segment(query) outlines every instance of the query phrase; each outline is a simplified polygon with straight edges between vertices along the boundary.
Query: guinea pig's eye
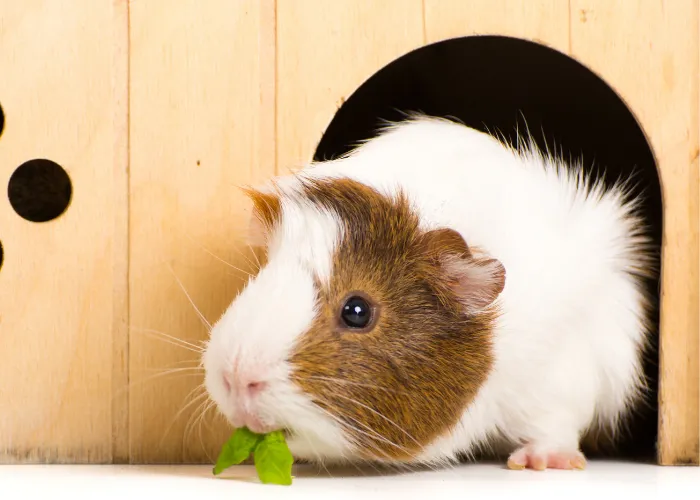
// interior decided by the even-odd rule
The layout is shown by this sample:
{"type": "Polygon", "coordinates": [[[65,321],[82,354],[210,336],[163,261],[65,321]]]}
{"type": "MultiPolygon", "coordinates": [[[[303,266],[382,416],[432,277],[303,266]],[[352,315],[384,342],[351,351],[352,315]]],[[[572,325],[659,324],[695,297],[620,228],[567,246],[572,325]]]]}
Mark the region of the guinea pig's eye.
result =
{"type": "Polygon", "coordinates": [[[345,302],[342,307],[340,317],[343,326],[353,329],[364,329],[368,327],[372,321],[373,309],[369,302],[365,298],[358,296],[350,296],[345,302]]]}

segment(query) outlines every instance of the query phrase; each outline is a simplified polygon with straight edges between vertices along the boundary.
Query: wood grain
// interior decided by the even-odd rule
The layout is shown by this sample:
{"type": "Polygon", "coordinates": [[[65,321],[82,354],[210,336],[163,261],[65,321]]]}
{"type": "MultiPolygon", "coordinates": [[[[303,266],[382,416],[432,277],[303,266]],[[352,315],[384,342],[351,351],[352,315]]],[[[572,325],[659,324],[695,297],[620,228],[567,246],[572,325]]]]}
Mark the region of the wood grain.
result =
{"type": "Polygon", "coordinates": [[[112,463],[128,463],[129,457],[129,292],[128,267],[129,263],[129,86],[129,2],[122,0],[112,0],[113,52],[112,83],[114,176],[113,196],[114,200],[113,267],[112,382],[111,390],[112,402],[112,463]]]}
{"type": "Polygon", "coordinates": [[[557,0],[425,0],[425,17],[426,39],[430,43],[449,38],[476,35],[502,35],[528,39],[559,50],[566,53],[569,47],[569,2],[557,0]]]}
{"type": "Polygon", "coordinates": [[[394,59],[423,44],[422,5],[421,0],[335,0],[331,2],[324,0],[277,0],[277,145],[278,173],[285,173],[290,169],[297,169],[310,160],[317,144],[339,106],[364,81],[394,59]]]}
{"type": "Polygon", "coordinates": [[[21,2],[3,2],[0,11],[0,99],[6,115],[5,131],[0,138],[0,183],[5,187],[14,169],[27,160],[44,157],[58,163],[69,173],[73,184],[73,201],[63,216],[46,223],[30,223],[14,213],[5,194],[0,197],[0,233],[6,253],[0,277],[0,462],[110,462],[112,458],[112,363],[115,268],[115,213],[124,209],[115,197],[113,121],[116,111],[112,100],[113,30],[112,2],[73,0],[63,2],[30,0],[21,2]]]}
{"type": "Polygon", "coordinates": [[[274,173],[274,92],[274,24],[274,1],[189,0],[177,2],[176,7],[169,0],[132,1],[130,11],[131,64],[130,105],[130,327],[130,462],[211,462],[230,431],[210,412],[201,427],[198,419],[206,403],[204,392],[196,387],[204,380],[202,370],[197,368],[198,352],[174,345],[167,335],[200,346],[208,331],[185,294],[185,289],[208,322],[215,322],[243,285],[245,274],[230,266],[250,271],[252,255],[242,242],[247,226],[247,202],[238,186],[261,181],[274,173]]]}
{"type": "Polygon", "coordinates": [[[699,341],[698,208],[698,27],[698,0],[615,2],[604,0],[571,0],[572,54],[599,74],[621,95],[642,125],[652,145],[661,175],[664,203],[664,225],[660,356],[661,362],[659,461],[663,464],[699,463],[700,424],[698,409],[700,375],[698,364],[699,341]]]}

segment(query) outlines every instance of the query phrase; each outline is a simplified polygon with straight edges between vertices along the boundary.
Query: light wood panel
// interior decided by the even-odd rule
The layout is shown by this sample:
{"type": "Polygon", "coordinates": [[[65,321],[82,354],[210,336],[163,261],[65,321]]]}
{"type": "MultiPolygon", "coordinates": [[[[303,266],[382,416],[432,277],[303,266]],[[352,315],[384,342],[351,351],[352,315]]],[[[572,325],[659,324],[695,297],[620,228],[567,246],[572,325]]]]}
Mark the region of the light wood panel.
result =
{"type": "Polygon", "coordinates": [[[129,2],[122,0],[111,0],[112,6],[113,46],[112,75],[113,141],[114,176],[113,197],[115,205],[113,239],[113,314],[112,333],[113,337],[112,378],[111,394],[112,398],[112,463],[128,463],[129,459],[129,307],[129,283],[128,279],[129,255],[129,60],[129,2]]]}
{"type": "Polygon", "coordinates": [[[569,46],[569,6],[567,1],[555,0],[425,0],[425,22],[426,38],[429,43],[449,38],[473,35],[503,35],[523,38],[535,41],[567,53],[569,46]]]}
{"type": "Polygon", "coordinates": [[[114,267],[114,215],[126,208],[115,198],[113,120],[116,110],[112,98],[112,70],[115,27],[112,2],[86,0],[54,1],[27,0],[22,2],[3,2],[0,11],[0,99],[6,115],[6,128],[0,139],[0,184],[5,187],[15,167],[32,158],[48,158],[62,165],[72,178],[74,197],[66,213],[57,220],[39,224],[26,221],[13,212],[4,190],[0,200],[0,234],[6,254],[0,277],[0,462],[109,462],[112,457],[112,413],[113,288],[121,269],[114,267]]]}
{"type": "Polygon", "coordinates": [[[424,41],[421,0],[333,0],[277,0],[278,71],[277,86],[277,153],[279,174],[298,168],[311,159],[318,142],[342,102],[368,78],[385,65],[407,52],[422,45],[424,41]]]}
{"type": "Polygon", "coordinates": [[[131,202],[130,225],[130,458],[132,462],[212,462],[229,430],[209,417],[203,426],[192,426],[206,398],[192,399],[204,376],[195,368],[199,354],[168,342],[167,335],[195,344],[207,338],[207,331],[178,283],[178,279],[211,324],[219,317],[243,283],[243,274],[221,261],[243,269],[251,269],[245,258],[252,258],[243,242],[248,204],[237,186],[258,182],[274,174],[274,1],[185,0],[174,3],[168,0],[131,2],[130,133],[131,202]],[[180,370],[164,376],[166,369],[180,370]]]}
{"type": "Polygon", "coordinates": [[[665,211],[662,283],[660,425],[659,459],[663,464],[699,463],[699,432],[698,393],[700,378],[698,366],[699,339],[698,306],[698,141],[698,0],[615,2],[604,0],[571,0],[572,54],[599,74],[616,89],[639,119],[655,151],[661,175],[665,211]]]}
{"type": "Polygon", "coordinates": [[[231,0],[133,0],[3,1],[0,11],[0,100],[7,119],[0,141],[0,185],[5,185],[15,167],[28,159],[46,157],[64,166],[73,179],[74,201],[62,218],[45,224],[29,223],[15,214],[5,196],[0,196],[0,235],[6,258],[0,273],[0,417],[0,462],[210,462],[229,431],[209,413],[202,425],[190,426],[200,414],[191,392],[203,379],[195,368],[199,354],[171,344],[167,335],[196,344],[208,335],[178,280],[210,323],[215,321],[243,284],[242,270],[251,270],[253,257],[243,244],[248,204],[236,186],[260,181],[306,163],[337,108],[361,83],[392,60],[428,42],[472,34],[499,34],[528,38],[574,55],[617,89],[644,126],[660,163],[665,202],[660,459],[665,464],[698,463],[700,456],[699,228],[700,220],[698,163],[700,51],[699,0],[609,2],[605,0],[231,0]]]}

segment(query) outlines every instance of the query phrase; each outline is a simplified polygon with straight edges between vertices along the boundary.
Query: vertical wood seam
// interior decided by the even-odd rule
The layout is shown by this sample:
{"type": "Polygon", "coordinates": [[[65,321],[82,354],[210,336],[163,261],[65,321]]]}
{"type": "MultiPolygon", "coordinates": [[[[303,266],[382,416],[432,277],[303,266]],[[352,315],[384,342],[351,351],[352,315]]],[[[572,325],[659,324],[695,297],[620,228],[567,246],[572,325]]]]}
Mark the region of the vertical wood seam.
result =
{"type": "Polygon", "coordinates": [[[278,87],[278,55],[279,49],[278,45],[277,22],[277,0],[274,0],[272,10],[272,34],[274,38],[273,43],[274,50],[273,63],[273,71],[274,73],[272,78],[273,84],[273,103],[272,118],[273,122],[272,133],[272,148],[274,152],[275,172],[278,172],[279,167],[278,160],[278,153],[277,142],[278,132],[277,127],[278,99],[278,95],[277,91],[278,87]]]}
{"type": "Polygon", "coordinates": [[[265,170],[271,166],[275,175],[279,175],[277,136],[278,138],[277,101],[278,86],[277,81],[278,70],[277,23],[277,0],[267,0],[260,5],[260,33],[259,37],[260,49],[260,106],[261,118],[259,144],[261,165],[254,165],[252,169],[257,170],[261,167],[265,170]],[[270,161],[274,165],[269,165],[270,161]]]}
{"type": "MultiPolygon", "coordinates": [[[[694,155],[694,166],[690,166],[696,170],[696,187],[695,195],[700,198],[700,173],[697,171],[700,170],[700,126],[700,0],[697,0],[695,8],[697,47],[697,52],[695,74],[695,90],[697,107],[696,124],[696,132],[698,135],[698,141],[694,155]]],[[[696,464],[700,466],[700,418],[698,418],[697,427],[698,425],[698,438],[696,458],[696,464]]],[[[700,337],[700,316],[696,328],[696,332],[700,337]]],[[[698,378],[698,391],[700,391],[700,368],[696,375],[698,378]]],[[[700,340],[699,342],[697,355],[700,365],[700,340]]],[[[700,417],[700,397],[698,397],[698,414],[700,417]]],[[[698,273],[698,281],[697,286],[700,291],[700,273],[698,273]]],[[[698,251],[698,264],[700,268],[700,248],[698,251]]],[[[700,224],[700,212],[696,221],[700,224]]],[[[698,202],[696,208],[700,209],[700,202],[698,202]]],[[[696,228],[696,232],[700,232],[700,228],[696,228]]],[[[700,242],[696,242],[700,247],[700,242]]]]}
{"type": "Polygon", "coordinates": [[[113,277],[112,367],[112,447],[111,454],[113,463],[128,463],[130,459],[129,444],[129,317],[129,227],[130,223],[129,202],[130,177],[129,172],[130,157],[129,116],[130,49],[129,0],[113,0],[113,59],[112,78],[114,150],[113,149],[114,193],[113,277]]]}

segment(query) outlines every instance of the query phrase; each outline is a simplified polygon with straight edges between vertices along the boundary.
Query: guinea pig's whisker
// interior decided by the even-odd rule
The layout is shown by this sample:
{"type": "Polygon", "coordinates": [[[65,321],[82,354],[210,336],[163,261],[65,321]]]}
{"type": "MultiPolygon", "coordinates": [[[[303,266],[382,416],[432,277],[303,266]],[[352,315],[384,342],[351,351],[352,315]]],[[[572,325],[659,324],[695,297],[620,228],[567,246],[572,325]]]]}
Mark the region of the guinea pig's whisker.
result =
{"type": "MultiPolygon", "coordinates": [[[[375,414],[397,428],[416,444],[422,450],[424,448],[414,437],[403,428],[393,421],[381,413],[366,405],[354,399],[336,393],[336,396],[349,402],[357,405],[375,414]]],[[[377,386],[346,381],[329,377],[313,376],[307,376],[304,378],[311,380],[317,380],[331,384],[346,385],[352,385],[380,390],[385,390],[384,388],[377,386]]],[[[406,449],[389,440],[369,427],[353,419],[355,421],[375,434],[387,443],[399,448],[406,453],[410,453],[406,449]]],[[[389,392],[397,392],[392,390],[385,389],[389,392]]],[[[296,380],[301,380],[298,376],[296,380]]],[[[346,416],[348,419],[353,417],[346,416]]]]}
{"type": "MultiPolygon", "coordinates": [[[[367,433],[344,421],[331,413],[327,410],[315,404],[316,409],[318,410],[340,425],[343,430],[350,433],[350,444],[357,447],[361,446],[358,440],[353,434],[354,433],[365,435],[367,436],[367,433]]],[[[372,449],[379,455],[389,460],[391,460],[387,453],[383,451],[372,442],[366,444],[372,449]]],[[[363,464],[370,466],[375,472],[380,472],[377,466],[371,461],[367,461],[363,464]]],[[[349,461],[359,472],[363,473],[355,461],[349,461]]],[[[333,406],[326,403],[324,403],[328,406],[333,406]]]]}
{"type": "Polygon", "coordinates": [[[371,412],[391,424],[403,433],[415,443],[419,448],[423,449],[424,447],[409,433],[403,428],[392,420],[387,417],[380,412],[352,398],[336,393],[335,396],[350,402],[359,406],[371,412]]]}
{"type": "MultiPolygon", "coordinates": [[[[375,430],[371,427],[361,422],[355,418],[349,415],[345,414],[345,418],[348,418],[352,420],[358,425],[366,429],[367,429],[368,433],[363,433],[369,437],[374,437],[376,439],[396,448],[401,451],[409,454],[408,450],[396,443],[387,438],[380,433],[375,430]]],[[[355,429],[358,431],[360,429],[355,429]]]]}
{"type": "MultiPolygon", "coordinates": [[[[216,258],[221,262],[233,269],[241,273],[243,273],[244,277],[248,278],[254,276],[254,273],[240,268],[218,257],[214,256],[216,258]]],[[[242,257],[246,259],[247,263],[252,267],[256,266],[246,257],[239,251],[242,257]]]]}
{"type": "Polygon", "coordinates": [[[208,451],[205,446],[202,431],[201,423],[206,413],[211,408],[212,400],[206,399],[200,403],[192,413],[185,428],[183,435],[183,441],[189,441],[189,437],[194,434],[194,433],[197,428],[197,424],[200,422],[198,434],[201,447],[208,459],[212,461],[208,451]]]}
{"type": "Polygon", "coordinates": [[[255,250],[251,245],[247,245],[247,247],[251,252],[255,260],[258,270],[261,266],[261,263],[255,250]]]}
{"type": "Polygon", "coordinates": [[[171,368],[164,370],[157,368],[145,368],[144,371],[156,371],[164,375],[181,372],[190,372],[203,373],[206,371],[200,366],[192,366],[188,367],[171,368]]]}
{"type": "Polygon", "coordinates": [[[172,274],[188,300],[201,320],[208,329],[208,331],[211,331],[212,327],[210,323],[206,318],[201,312],[182,283],[181,281],[175,273],[171,266],[168,263],[168,268],[172,274]]]}
{"type": "MultiPolygon", "coordinates": [[[[363,464],[369,466],[374,471],[379,474],[381,474],[381,471],[378,466],[374,463],[370,461],[368,461],[363,464]]],[[[364,473],[358,465],[353,462],[353,463],[358,470],[359,471],[364,474],[364,473]]]]}
{"type": "MultiPolygon", "coordinates": [[[[185,233],[185,236],[193,243],[206,253],[215,259],[227,266],[246,275],[250,277],[251,273],[237,267],[215,254],[211,251],[199,243],[195,241],[192,237],[185,233]]],[[[251,266],[253,265],[251,261],[246,258],[246,259],[251,266]]]]}
{"type": "Polygon", "coordinates": [[[212,402],[210,399],[205,399],[200,403],[192,413],[185,428],[184,434],[184,438],[187,439],[189,435],[195,431],[196,426],[199,421],[203,417],[205,413],[209,408],[212,402]]]}
{"type": "Polygon", "coordinates": [[[208,403],[208,399],[202,399],[196,406],[189,416],[186,423],[185,427],[183,431],[183,441],[188,441],[190,433],[192,432],[192,428],[195,421],[200,412],[204,406],[208,403]]]}
{"type": "Polygon", "coordinates": [[[178,369],[173,370],[169,369],[161,372],[150,375],[141,379],[132,381],[128,384],[120,389],[115,395],[115,397],[120,395],[129,390],[134,389],[146,383],[169,376],[173,379],[178,378],[178,379],[184,376],[195,376],[202,377],[202,371],[194,372],[189,370],[185,371],[181,371],[178,369]]]}
{"type": "Polygon", "coordinates": [[[209,402],[211,403],[207,405],[203,411],[201,417],[199,418],[199,422],[198,426],[199,428],[198,432],[199,434],[200,444],[209,462],[215,462],[204,442],[203,429],[203,425],[205,421],[207,413],[213,408],[215,403],[212,401],[209,402]]]}
{"type": "Polygon", "coordinates": [[[193,343],[154,329],[131,326],[131,329],[153,338],[158,339],[197,353],[203,353],[205,349],[193,343]]]}
{"type": "Polygon", "coordinates": [[[211,429],[211,422],[207,421],[207,417],[204,416],[207,413],[211,411],[216,409],[216,405],[215,401],[211,400],[210,401],[208,405],[204,411],[204,414],[201,420],[200,421],[200,425],[204,425],[207,429],[211,429]]]}
{"type": "Polygon", "coordinates": [[[191,390],[185,398],[186,401],[189,397],[191,400],[182,406],[182,407],[171,420],[163,434],[158,448],[162,447],[164,441],[175,423],[184,412],[195,404],[201,402],[202,398],[206,398],[208,396],[203,384],[200,384],[191,390]],[[192,396],[197,390],[201,390],[202,392],[196,396],[192,396]]]}
{"type": "MultiPolygon", "coordinates": [[[[245,254],[241,249],[235,246],[233,247],[236,251],[252,268],[256,269],[260,267],[258,261],[258,263],[257,267],[256,264],[248,257],[245,254]]],[[[246,246],[246,248],[251,248],[250,246],[246,246]]],[[[255,256],[255,257],[257,261],[257,256],[255,256]]],[[[255,255],[254,252],[253,255],[255,255]]]]}
{"type": "Polygon", "coordinates": [[[332,475],[326,466],[321,455],[313,444],[313,442],[306,434],[302,434],[305,440],[315,456],[317,461],[325,471],[328,475],[332,477],[332,475]]]}
{"type": "Polygon", "coordinates": [[[322,404],[334,408],[342,418],[336,416],[321,408],[326,414],[337,422],[342,426],[346,426],[346,428],[350,429],[354,432],[361,434],[372,439],[380,441],[394,447],[410,456],[412,456],[410,452],[399,444],[395,443],[384,436],[380,433],[346,413],[340,412],[338,408],[326,402],[320,401],[322,404]],[[364,431],[353,425],[343,420],[343,418],[352,420],[354,422],[368,431],[364,431]]]}
{"type": "MultiPolygon", "coordinates": [[[[355,436],[355,434],[367,435],[367,433],[357,428],[351,424],[339,418],[317,405],[316,408],[338,424],[342,429],[350,434],[350,443],[352,446],[359,447],[361,446],[358,439],[355,436]]],[[[383,455],[388,458],[385,452],[378,448],[374,443],[367,443],[371,449],[375,450],[378,454],[383,455]]],[[[372,467],[377,470],[375,466],[372,467]]]]}
{"type": "Polygon", "coordinates": [[[306,375],[303,377],[293,377],[293,379],[301,381],[306,380],[313,380],[323,382],[327,382],[330,384],[334,384],[360,387],[378,390],[393,394],[402,394],[407,395],[408,393],[404,391],[398,391],[371,384],[366,384],[344,380],[331,377],[327,377],[310,375],[306,375]]]}
{"type": "MultiPolygon", "coordinates": [[[[334,415],[324,408],[319,405],[320,404],[315,404],[315,409],[326,415],[328,417],[333,420],[337,423],[345,430],[355,430],[351,425],[334,415]]],[[[355,439],[351,435],[351,444],[357,446],[358,444],[355,439]]],[[[326,406],[332,406],[322,401],[318,401],[322,404],[326,404],[326,406]]]]}

